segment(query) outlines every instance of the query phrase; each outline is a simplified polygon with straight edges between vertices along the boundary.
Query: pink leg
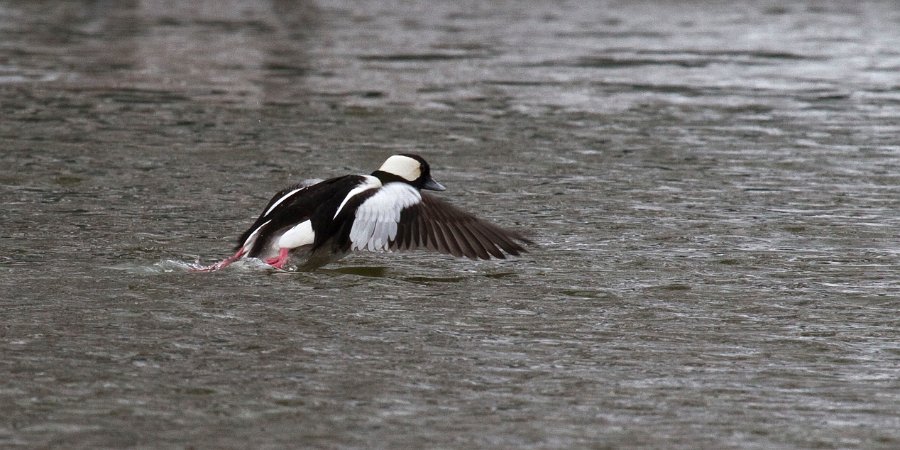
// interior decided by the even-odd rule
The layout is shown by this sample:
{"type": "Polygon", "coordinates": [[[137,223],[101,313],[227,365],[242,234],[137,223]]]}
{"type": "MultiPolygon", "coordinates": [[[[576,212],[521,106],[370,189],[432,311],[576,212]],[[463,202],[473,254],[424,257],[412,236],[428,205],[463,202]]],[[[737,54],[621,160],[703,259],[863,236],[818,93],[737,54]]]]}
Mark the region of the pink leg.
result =
{"type": "Polygon", "coordinates": [[[274,267],[279,269],[283,269],[288,260],[288,256],[290,249],[286,248],[280,248],[277,256],[265,260],[266,263],[274,267]]]}
{"type": "Polygon", "coordinates": [[[191,269],[192,272],[210,272],[219,270],[224,268],[228,266],[234,262],[240,259],[245,253],[244,248],[241,248],[233,255],[221,261],[216,263],[209,266],[199,266],[191,269]]]}

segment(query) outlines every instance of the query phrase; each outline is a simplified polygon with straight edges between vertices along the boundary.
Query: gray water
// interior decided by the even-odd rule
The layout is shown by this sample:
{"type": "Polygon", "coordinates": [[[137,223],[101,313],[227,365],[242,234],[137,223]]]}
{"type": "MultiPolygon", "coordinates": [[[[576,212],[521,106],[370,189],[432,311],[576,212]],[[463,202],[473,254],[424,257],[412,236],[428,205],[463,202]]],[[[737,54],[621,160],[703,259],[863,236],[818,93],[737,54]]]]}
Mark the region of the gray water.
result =
{"type": "Polygon", "coordinates": [[[896,2],[462,2],[148,2],[0,2],[0,308],[0,447],[135,447],[616,448],[900,448],[900,11],[896,2]],[[428,159],[448,201],[495,222],[528,231],[538,244],[523,258],[478,263],[435,254],[359,254],[311,273],[268,271],[247,264],[208,274],[188,273],[186,265],[223,258],[274,191],[302,179],[370,172],[392,153],[416,151],[428,159]]]}

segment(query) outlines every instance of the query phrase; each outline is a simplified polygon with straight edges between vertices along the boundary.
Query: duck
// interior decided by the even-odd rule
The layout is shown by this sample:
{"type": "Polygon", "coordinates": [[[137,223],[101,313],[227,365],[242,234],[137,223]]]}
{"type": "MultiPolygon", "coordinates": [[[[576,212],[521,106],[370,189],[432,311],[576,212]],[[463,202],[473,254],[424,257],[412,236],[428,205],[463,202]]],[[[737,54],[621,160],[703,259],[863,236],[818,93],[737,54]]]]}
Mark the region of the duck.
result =
{"type": "Polygon", "coordinates": [[[380,167],[369,175],[345,175],[323,180],[309,180],[287,187],[274,195],[251,226],[239,236],[234,255],[209,266],[195,266],[194,271],[214,271],[222,269],[239,260],[253,258],[261,260],[273,268],[284,270],[293,259],[298,270],[311,270],[335,261],[354,251],[384,252],[407,251],[419,249],[477,260],[504,259],[509,255],[518,256],[527,251],[525,246],[534,243],[522,233],[493,224],[423,191],[444,191],[446,187],[432,178],[429,164],[418,154],[396,154],[387,158],[380,167]]]}

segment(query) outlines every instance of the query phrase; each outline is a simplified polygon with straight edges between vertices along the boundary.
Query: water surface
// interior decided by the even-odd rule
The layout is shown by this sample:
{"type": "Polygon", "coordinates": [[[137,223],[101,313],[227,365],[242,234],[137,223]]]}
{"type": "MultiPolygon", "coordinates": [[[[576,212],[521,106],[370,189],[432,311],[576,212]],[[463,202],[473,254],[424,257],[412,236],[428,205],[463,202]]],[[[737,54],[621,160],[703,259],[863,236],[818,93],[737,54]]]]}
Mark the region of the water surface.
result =
{"type": "Polygon", "coordinates": [[[708,5],[704,2],[481,2],[435,5],[429,2],[270,2],[5,2],[0,5],[0,259],[0,447],[247,446],[525,448],[622,447],[709,448],[900,447],[900,300],[900,93],[900,10],[893,2],[805,2],[708,5]],[[187,273],[186,264],[223,258],[272,193],[297,180],[373,170],[391,153],[416,151],[427,157],[450,202],[505,226],[527,229],[540,245],[518,260],[475,262],[428,254],[361,254],[312,273],[280,273],[242,265],[212,274],[187,273]]]}

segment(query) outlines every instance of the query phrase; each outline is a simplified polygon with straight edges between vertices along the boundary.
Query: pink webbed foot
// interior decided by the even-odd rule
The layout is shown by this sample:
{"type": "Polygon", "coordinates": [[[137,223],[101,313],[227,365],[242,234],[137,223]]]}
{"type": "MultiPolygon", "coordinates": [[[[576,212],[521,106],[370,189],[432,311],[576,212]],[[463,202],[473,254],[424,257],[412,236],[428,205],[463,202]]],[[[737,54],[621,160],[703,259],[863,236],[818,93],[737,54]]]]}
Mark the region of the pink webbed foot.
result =
{"type": "Polygon", "coordinates": [[[233,255],[221,261],[211,265],[207,266],[197,266],[190,269],[191,272],[211,272],[219,270],[224,268],[228,266],[234,262],[238,260],[243,256],[245,252],[243,248],[241,248],[233,255]]]}
{"type": "Polygon", "coordinates": [[[277,256],[270,258],[266,259],[265,262],[273,267],[278,269],[282,269],[287,262],[289,258],[289,248],[280,248],[277,256]]]}

